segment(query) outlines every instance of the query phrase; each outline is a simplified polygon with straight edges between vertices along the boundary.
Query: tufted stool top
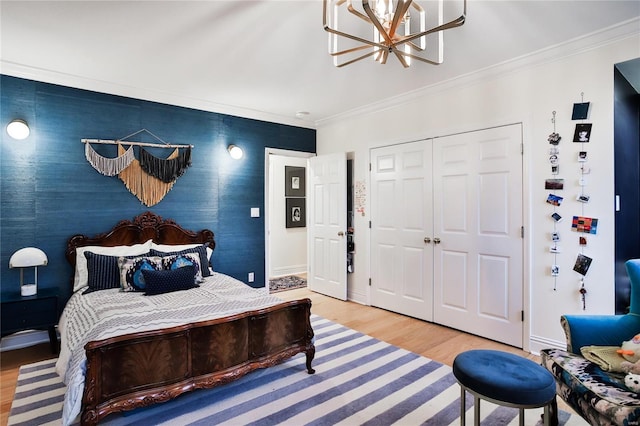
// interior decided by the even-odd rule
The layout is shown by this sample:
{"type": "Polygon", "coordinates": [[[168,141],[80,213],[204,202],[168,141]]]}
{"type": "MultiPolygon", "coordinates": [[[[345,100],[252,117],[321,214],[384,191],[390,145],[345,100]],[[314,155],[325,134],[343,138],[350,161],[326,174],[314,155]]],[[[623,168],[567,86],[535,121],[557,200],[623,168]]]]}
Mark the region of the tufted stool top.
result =
{"type": "Polygon", "coordinates": [[[555,381],[551,373],[533,361],[510,353],[492,350],[471,350],[459,354],[455,359],[453,365],[453,374],[461,385],[487,398],[519,406],[542,406],[549,403],[555,396],[556,390],[555,381]]]}

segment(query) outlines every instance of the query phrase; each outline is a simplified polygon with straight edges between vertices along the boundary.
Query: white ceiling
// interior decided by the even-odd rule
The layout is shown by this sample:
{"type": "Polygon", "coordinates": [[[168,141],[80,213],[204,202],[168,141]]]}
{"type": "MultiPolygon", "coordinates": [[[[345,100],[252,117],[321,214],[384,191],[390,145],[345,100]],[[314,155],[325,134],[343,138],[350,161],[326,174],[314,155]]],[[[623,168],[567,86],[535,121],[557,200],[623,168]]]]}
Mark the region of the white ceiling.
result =
{"type": "MultiPolygon", "coordinates": [[[[262,1],[3,1],[0,1],[1,72],[10,75],[213,111],[313,128],[319,122],[419,89],[566,42],[640,16],[640,1],[616,1],[468,0],[467,20],[464,26],[445,32],[444,64],[437,66],[417,62],[405,70],[393,56],[385,66],[367,60],[339,69],[334,67],[327,51],[327,36],[322,27],[322,0],[262,1]],[[294,118],[297,111],[309,111],[309,115],[302,120],[294,118]]],[[[446,18],[455,18],[461,9],[461,0],[446,0],[446,18]]]]}

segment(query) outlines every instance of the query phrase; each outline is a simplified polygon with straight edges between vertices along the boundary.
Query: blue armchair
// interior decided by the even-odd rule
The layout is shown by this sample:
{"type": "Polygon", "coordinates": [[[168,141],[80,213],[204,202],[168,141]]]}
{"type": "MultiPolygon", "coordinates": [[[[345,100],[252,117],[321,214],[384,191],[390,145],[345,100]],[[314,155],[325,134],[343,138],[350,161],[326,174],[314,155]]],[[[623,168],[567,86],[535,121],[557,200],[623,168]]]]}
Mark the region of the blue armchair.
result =
{"type": "Polygon", "coordinates": [[[580,415],[592,425],[640,425],[640,396],[627,388],[624,383],[624,373],[604,371],[597,365],[587,360],[581,355],[580,348],[587,346],[620,346],[622,342],[640,333],[640,259],[632,259],[625,264],[631,285],[631,300],[629,313],[622,315],[565,315],[561,317],[561,323],[566,335],[567,350],[547,349],[541,351],[542,365],[550,371],[556,379],[557,394],[580,415]]]}

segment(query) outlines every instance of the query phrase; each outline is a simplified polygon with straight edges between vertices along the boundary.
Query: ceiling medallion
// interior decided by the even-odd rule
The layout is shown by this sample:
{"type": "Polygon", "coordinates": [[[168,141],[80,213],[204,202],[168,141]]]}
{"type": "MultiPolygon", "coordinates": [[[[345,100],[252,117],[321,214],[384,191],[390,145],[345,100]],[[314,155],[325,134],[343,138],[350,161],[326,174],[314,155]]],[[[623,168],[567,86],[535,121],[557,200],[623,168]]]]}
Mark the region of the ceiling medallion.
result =
{"type": "Polygon", "coordinates": [[[334,59],[334,66],[342,67],[369,57],[384,65],[392,53],[405,68],[410,66],[412,59],[436,65],[443,63],[443,31],[462,26],[466,18],[466,0],[462,0],[463,4],[462,14],[457,19],[444,23],[444,0],[421,1],[423,6],[416,0],[362,0],[362,10],[356,9],[352,0],[323,0],[323,27],[329,34],[329,53],[334,59]],[[342,27],[351,27],[348,34],[342,27]],[[339,47],[339,43],[347,45],[339,47]]]}

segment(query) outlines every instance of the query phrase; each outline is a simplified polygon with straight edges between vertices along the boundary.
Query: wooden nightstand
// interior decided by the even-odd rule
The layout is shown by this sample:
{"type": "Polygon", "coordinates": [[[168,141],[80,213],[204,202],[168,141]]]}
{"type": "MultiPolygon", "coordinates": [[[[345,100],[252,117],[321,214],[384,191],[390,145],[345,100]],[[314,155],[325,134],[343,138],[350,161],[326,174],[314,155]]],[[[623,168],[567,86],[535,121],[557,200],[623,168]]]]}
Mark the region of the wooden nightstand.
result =
{"type": "Polygon", "coordinates": [[[22,296],[18,293],[3,296],[1,305],[0,318],[1,333],[2,337],[9,334],[30,329],[48,329],[52,353],[57,354],[59,350],[57,335],[55,328],[58,321],[58,293],[53,289],[39,289],[37,294],[33,296],[22,296]]]}

